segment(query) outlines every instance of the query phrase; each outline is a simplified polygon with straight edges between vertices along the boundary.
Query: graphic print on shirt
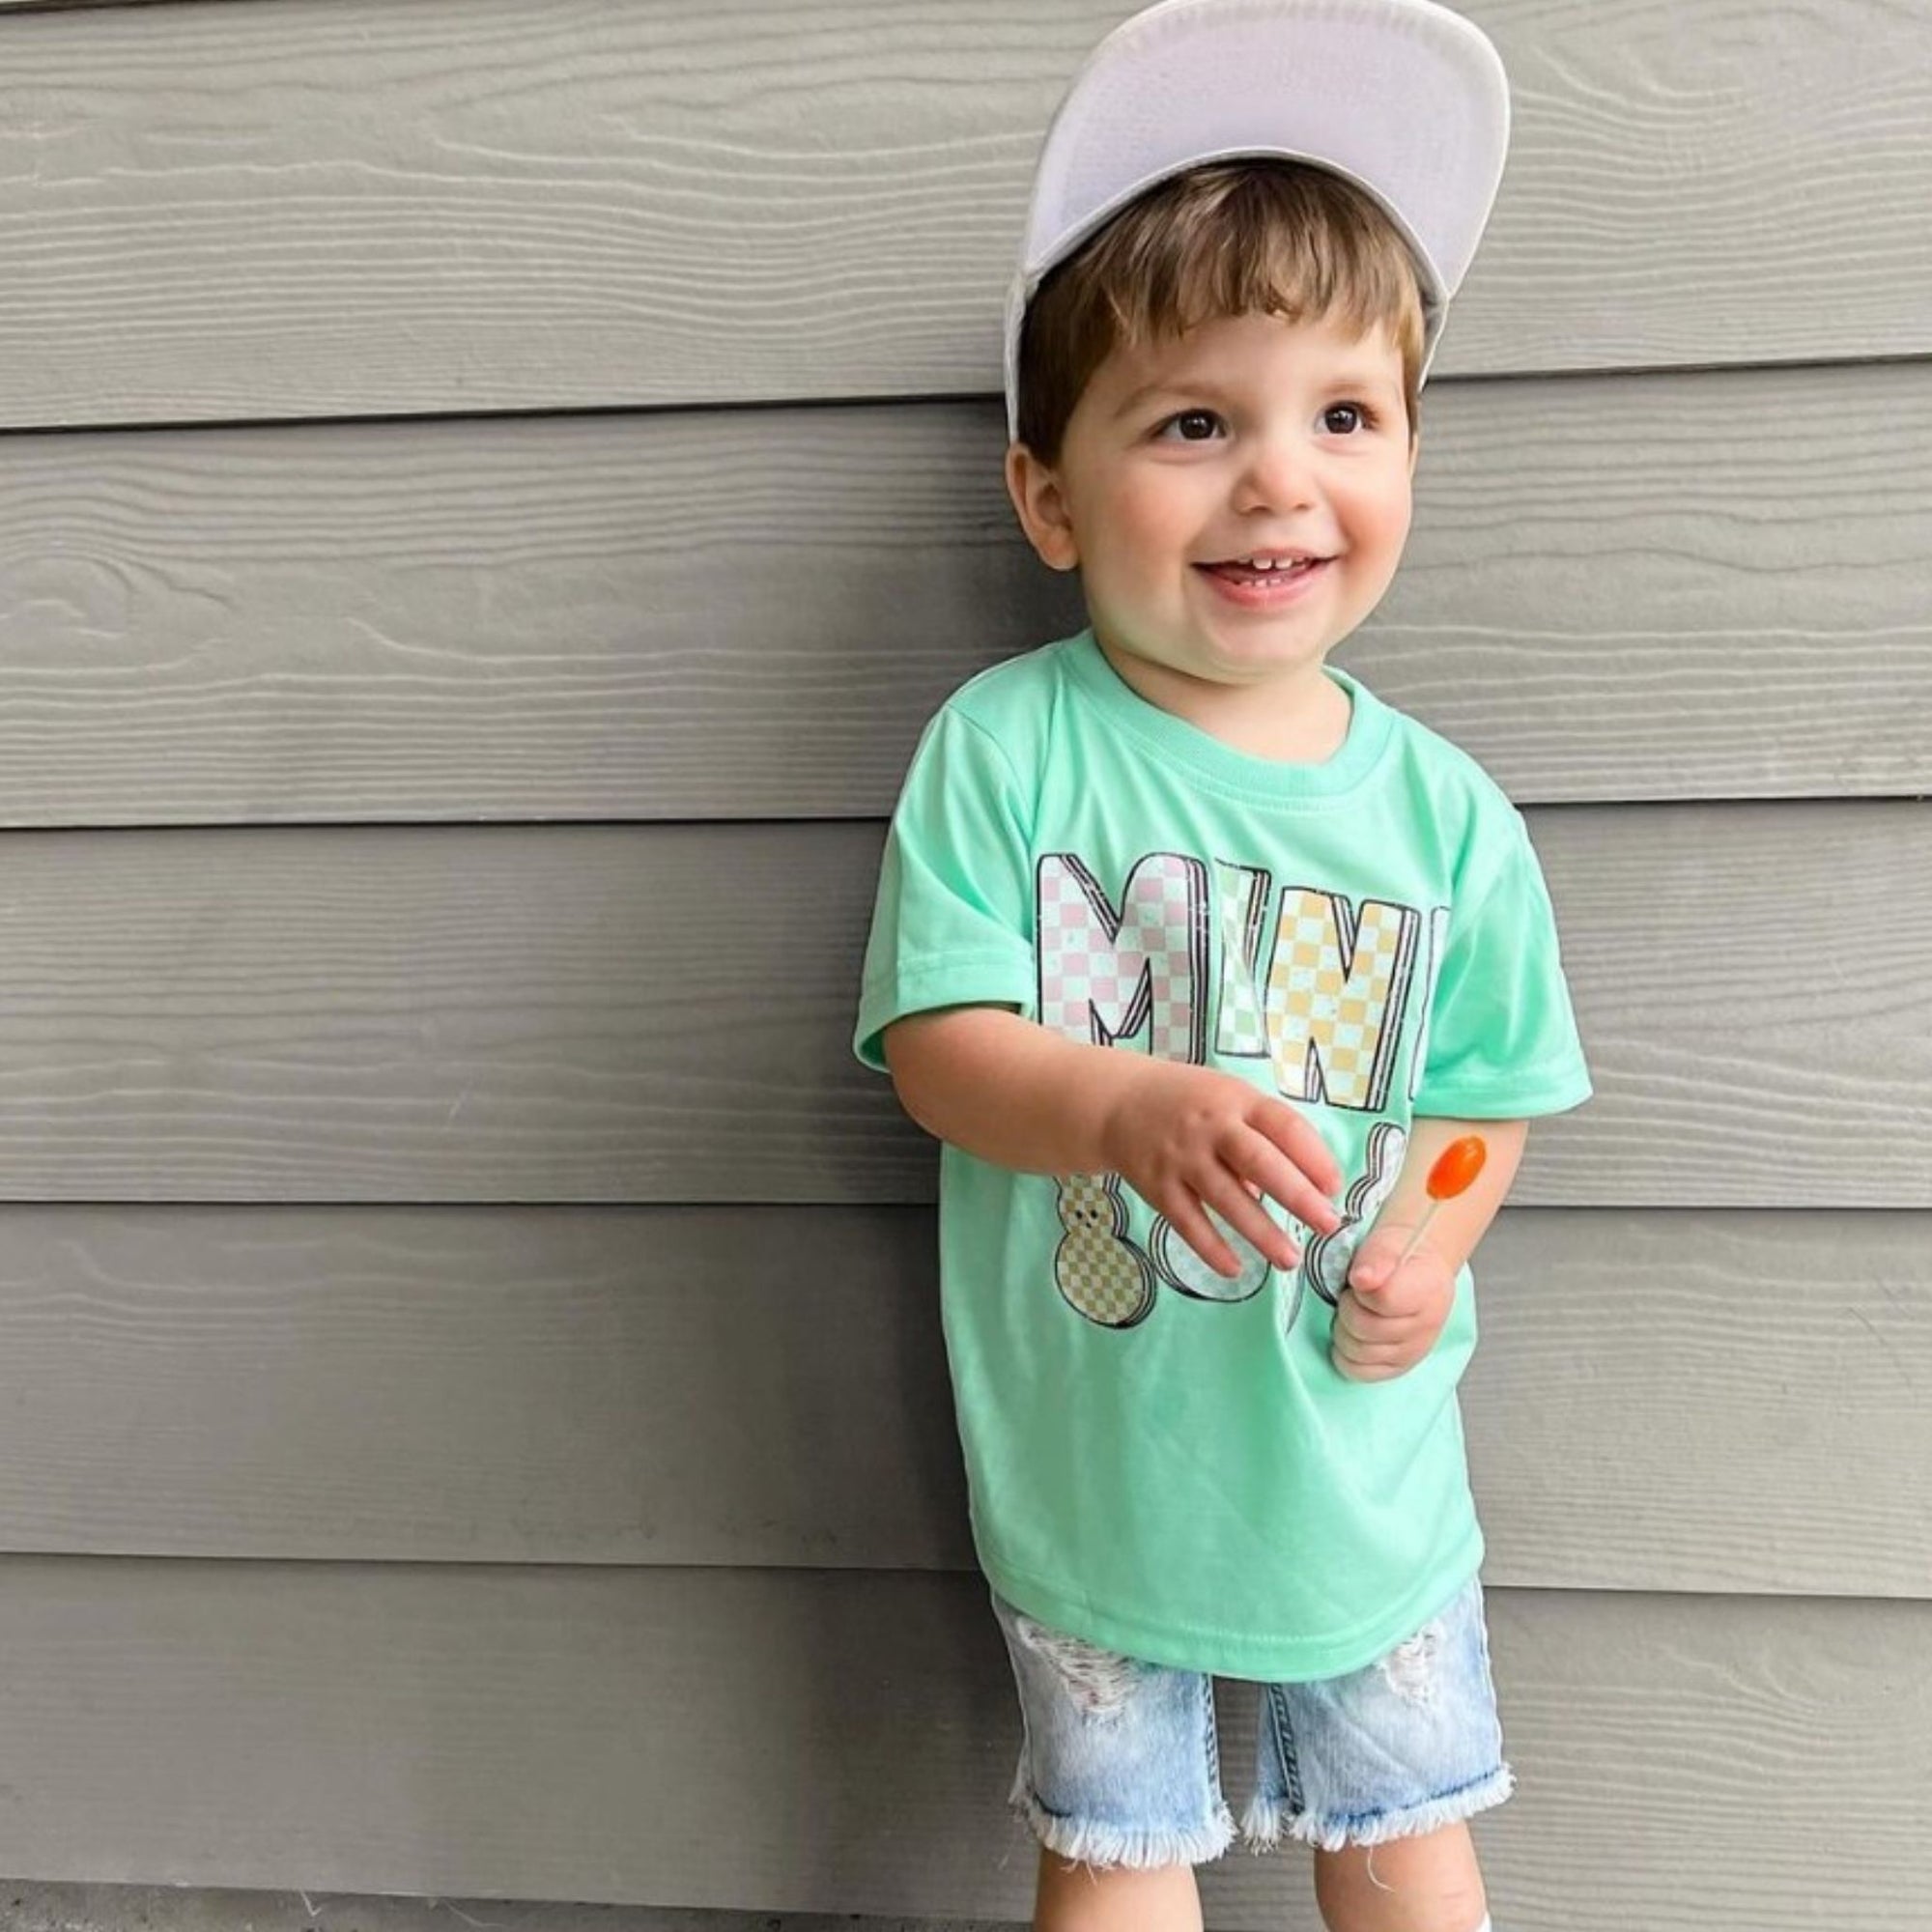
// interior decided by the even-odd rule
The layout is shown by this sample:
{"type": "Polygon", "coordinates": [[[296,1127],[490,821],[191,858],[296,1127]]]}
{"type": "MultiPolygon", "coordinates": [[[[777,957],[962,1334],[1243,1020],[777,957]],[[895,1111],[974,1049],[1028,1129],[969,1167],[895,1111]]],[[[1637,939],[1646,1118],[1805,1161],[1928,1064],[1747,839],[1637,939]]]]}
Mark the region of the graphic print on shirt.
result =
{"type": "MultiPolygon", "coordinates": [[[[1262,1007],[1256,992],[1271,881],[1264,870],[1215,860],[1211,868],[1221,958],[1216,1013],[1214,1051],[1223,1057],[1267,1059],[1269,1051],[1262,1007]]],[[[1239,1302],[1250,1298],[1267,1285],[1273,1264],[1212,1208],[1202,1204],[1207,1219],[1236,1255],[1240,1272],[1232,1280],[1213,1269],[1178,1235],[1166,1215],[1157,1216],[1150,1238],[1151,1257],[1161,1280],[1178,1292],[1205,1301],[1239,1302]]],[[[1287,1225],[1299,1245],[1305,1240],[1306,1231],[1291,1219],[1287,1225]]]]}
{"type": "Polygon", "coordinates": [[[1150,1236],[1150,1254],[1160,1278],[1177,1291],[1197,1299],[1236,1303],[1250,1298],[1266,1285],[1272,1265],[1264,1255],[1205,1202],[1202,1209],[1211,1226],[1236,1253],[1240,1271],[1233,1280],[1216,1272],[1178,1235],[1166,1215],[1157,1215],[1150,1236]]]}
{"type": "Polygon", "coordinates": [[[1271,889],[1270,876],[1263,869],[1215,861],[1213,875],[1219,910],[1219,936],[1222,952],[1215,1050],[1224,1057],[1265,1058],[1269,1052],[1265,1023],[1256,989],[1261,980],[1264,921],[1271,889]]]}
{"type": "Polygon", "coordinates": [[[1321,1236],[1304,1249],[1303,1272],[1315,1292],[1333,1307],[1347,1285],[1349,1270],[1362,1236],[1395,1188],[1408,1138],[1403,1127],[1383,1121],[1371,1129],[1366,1151],[1367,1169],[1347,1190],[1342,1206],[1343,1223],[1334,1233],[1321,1236]]]}
{"type": "MultiPolygon", "coordinates": [[[[1130,867],[1117,904],[1077,853],[1043,854],[1037,868],[1036,953],[1040,1022],[1065,1037],[1103,1046],[1143,1038],[1150,1056],[1206,1065],[1211,930],[1222,952],[1214,1047],[1224,1057],[1267,1060],[1283,1096],[1365,1112],[1385,1107],[1412,983],[1423,916],[1407,906],[1304,887],[1284,890],[1267,966],[1266,915],[1274,885],[1266,869],[1215,860],[1211,906],[1208,867],[1189,854],[1146,853],[1130,867]]],[[[1152,1311],[1156,1278],[1194,1299],[1229,1303],[1252,1299],[1275,1272],[1264,1256],[1208,1207],[1204,1211],[1236,1255],[1241,1270],[1233,1281],[1217,1273],[1156,1213],[1145,1249],[1131,1235],[1119,1175],[1057,1177],[1057,1212],[1065,1232],[1055,1254],[1055,1280],[1069,1306],[1102,1326],[1134,1327],[1152,1311]]],[[[1323,1243],[1308,1244],[1309,1231],[1290,1219],[1289,1232],[1307,1251],[1290,1290],[1285,1324],[1293,1326],[1305,1276],[1331,1301],[1343,1284],[1355,1241],[1392,1187],[1406,1135],[1384,1122],[1370,1136],[1369,1168],[1349,1194],[1350,1223],[1323,1243]]]]}
{"type": "Polygon", "coordinates": [[[1284,892],[1265,996],[1266,1030],[1273,1050],[1276,1084],[1285,1097],[1378,1112],[1385,1106],[1422,918],[1408,907],[1365,900],[1357,912],[1342,895],[1293,886],[1284,892]]]}
{"type": "Polygon", "coordinates": [[[1208,961],[1206,867],[1196,859],[1169,853],[1148,854],[1133,867],[1117,910],[1091,871],[1074,853],[1042,855],[1037,872],[1037,957],[1041,1023],[1066,1037],[1105,1045],[1151,1029],[1149,1051],[1155,1058],[1197,1063],[1203,1058],[1205,989],[1208,961]]]}
{"type": "MultiPolygon", "coordinates": [[[[1038,864],[1037,888],[1040,1023],[1082,1043],[1109,1045],[1147,1032],[1151,1056],[1194,1063],[1203,1057],[1202,991],[1207,970],[1206,870],[1198,860],[1164,852],[1146,855],[1127,879],[1118,910],[1077,854],[1046,854],[1038,864]]],[[[1149,1256],[1128,1235],[1127,1210],[1118,1175],[1059,1178],[1057,1211],[1065,1231],[1054,1257],[1055,1281],[1069,1305],[1101,1326],[1129,1327],[1144,1320],[1153,1307],[1155,1283],[1149,1256]]]]}
{"type": "Polygon", "coordinates": [[[1059,1180],[1058,1212],[1065,1231],[1054,1253],[1054,1278],[1063,1296],[1076,1311],[1097,1324],[1117,1328],[1134,1327],[1153,1310],[1156,1288],[1148,1259],[1128,1237],[1126,1208],[1118,1175],[1066,1176],[1059,1180]]]}

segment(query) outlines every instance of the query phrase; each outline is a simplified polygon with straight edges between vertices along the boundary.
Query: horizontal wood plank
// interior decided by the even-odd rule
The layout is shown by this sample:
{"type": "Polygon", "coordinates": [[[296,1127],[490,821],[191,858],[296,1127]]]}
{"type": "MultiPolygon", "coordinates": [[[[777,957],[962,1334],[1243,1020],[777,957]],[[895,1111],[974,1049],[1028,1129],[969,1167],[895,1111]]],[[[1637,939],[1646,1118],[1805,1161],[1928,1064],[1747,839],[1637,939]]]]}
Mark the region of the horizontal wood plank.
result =
{"type": "MultiPolygon", "coordinates": [[[[873,824],[772,826],[332,829],[12,834],[0,841],[0,1200],[879,1202],[930,1199],[934,1151],[848,1047],[882,835],[873,824]]],[[[1550,809],[1534,816],[1599,1097],[1538,1130],[1518,1191],[1523,1205],[1932,1207],[1932,902],[1901,885],[1932,874],[1932,808],[1908,802],[1550,809]]]]}
{"type": "MultiPolygon", "coordinates": [[[[596,1900],[761,1910],[1023,1918],[1033,1872],[1026,1837],[1002,1807],[1019,1740],[1006,1662],[978,1580],[865,1574],[298,1566],[12,1558],[0,1564],[0,1779],[10,1787],[8,1856],[21,1877],[596,1900]]],[[[1921,1667],[1932,1605],[1490,1591],[1493,1668],[1519,1793],[1482,1825],[1487,1878],[1520,1923],[1702,1932],[1715,1925],[1811,1932],[1820,1895],[1867,1932],[1910,1932],[1930,1870],[1915,1817],[1932,1764],[1932,1677],[1921,1667]]],[[[1208,1922],[1232,1932],[1315,1932],[1305,1851],[1229,1857],[1204,1873],[1208,1922]]],[[[1222,1691],[1225,1782],[1238,1810],[1250,1787],[1253,1691],[1222,1691]]]]}
{"type": "MultiPolygon", "coordinates": [[[[1014,1920],[862,1919],[846,1914],[759,1914],[688,1908],[629,1906],[614,1918],[611,1906],[374,1895],[4,1881],[9,1932],[462,1932],[466,1924],[482,1932],[1025,1932],[1014,1920]]],[[[167,0],[112,0],[112,4],[167,4],[167,0]]]]}
{"type": "MultiPolygon", "coordinates": [[[[970,1568],[965,1495],[939,1327],[933,1220],[928,1209],[10,1209],[0,1210],[0,1548],[17,1551],[298,1558],[900,1569],[970,1568]]],[[[1491,1580],[1510,1585],[1932,1597],[1932,1215],[1510,1209],[1486,1240],[1480,1267],[1481,1345],[1463,1390],[1491,1580]]]]}
{"type": "MultiPolygon", "coordinates": [[[[1073,582],[1039,566],[1020,537],[1000,480],[1001,416],[984,403],[17,438],[0,475],[0,822],[17,825],[882,815],[923,720],[971,672],[1083,623],[1073,582]]],[[[1932,640],[1921,561],[1932,550],[1932,423],[1920,366],[1875,365],[1451,384],[1428,396],[1413,537],[1392,592],[1341,656],[1380,694],[1475,753],[1520,803],[1909,793],[1932,790],[1932,640]]]]}
{"type": "MultiPolygon", "coordinates": [[[[1037,149],[1052,105],[1095,39],[1133,9],[1123,0],[808,0],[552,7],[525,0],[287,0],[0,14],[10,108],[0,171],[0,425],[67,426],[997,391],[1001,310],[1037,149]]],[[[1766,11],[1730,0],[1605,8],[1586,0],[1471,0],[1512,71],[1514,150],[1485,247],[1459,299],[1437,366],[1445,374],[1894,356],[1931,351],[1932,15],[1883,0],[1766,11]]]]}

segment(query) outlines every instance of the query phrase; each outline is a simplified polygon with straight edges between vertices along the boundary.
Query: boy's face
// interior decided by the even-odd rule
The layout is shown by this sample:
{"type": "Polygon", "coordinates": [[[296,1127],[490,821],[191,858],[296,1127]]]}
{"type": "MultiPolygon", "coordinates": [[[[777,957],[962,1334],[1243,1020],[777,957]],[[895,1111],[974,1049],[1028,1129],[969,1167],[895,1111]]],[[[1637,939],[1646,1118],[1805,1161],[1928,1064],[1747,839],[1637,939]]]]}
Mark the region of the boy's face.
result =
{"type": "Polygon", "coordinates": [[[1017,443],[1008,453],[1008,483],[1029,538],[1049,566],[1079,569],[1095,637],[1126,680],[1165,709],[1229,719],[1250,695],[1255,710],[1275,713],[1318,697],[1325,655],[1372,611],[1391,582],[1409,527],[1414,446],[1406,413],[1400,351],[1382,328],[1358,339],[1339,324],[1255,314],[1209,321],[1177,340],[1115,350],[1095,372],[1071,414],[1057,465],[1047,467],[1017,443]],[[1288,569],[1263,570],[1256,564],[1304,558],[1288,569]]]}

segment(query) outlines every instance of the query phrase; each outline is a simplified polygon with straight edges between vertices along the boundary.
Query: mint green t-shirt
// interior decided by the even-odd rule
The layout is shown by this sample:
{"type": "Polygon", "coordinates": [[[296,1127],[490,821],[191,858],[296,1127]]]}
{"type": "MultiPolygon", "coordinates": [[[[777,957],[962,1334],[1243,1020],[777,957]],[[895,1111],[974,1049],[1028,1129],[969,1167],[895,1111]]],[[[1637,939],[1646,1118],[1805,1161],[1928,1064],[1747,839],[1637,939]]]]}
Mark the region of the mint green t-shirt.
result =
{"type": "Polygon", "coordinates": [[[1277,763],[1242,753],[1139,696],[1085,632],[990,668],[965,684],[925,727],[904,783],[884,854],[854,1044],[864,1063],[882,1071],[881,1030],[914,1011],[971,1003],[1007,1007],[1066,1037],[1223,1068],[1289,1100],[1317,1124],[1345,1172],[1349,1225],[1281,1272],[1236,1235],[1241,1278],[1215,1275],[1119,1176],[1022,1175],[942,1146],[940,1247],[943,1320],[980,1563],[997,1592],[1045,1624],[1152,1662],[1261,1681],[1314,1680],[1364,1667],[1412,1633],[1477,1571],[1485,1548],[1468,1485],[1457,1388],[1477,1338],[1469,1271],[1431,1355],[1395,1380],[1352,1382],[1328,1359],[1334,1302],[1355,1245],[1394,1183],[1412,1115],[1515,1119],[1575,1107],[1590,1094],[1544,880],[1521,817],[1472,759],[1330,667],[1352,704],[1345,744],[1322,765],[1277,763]]]}

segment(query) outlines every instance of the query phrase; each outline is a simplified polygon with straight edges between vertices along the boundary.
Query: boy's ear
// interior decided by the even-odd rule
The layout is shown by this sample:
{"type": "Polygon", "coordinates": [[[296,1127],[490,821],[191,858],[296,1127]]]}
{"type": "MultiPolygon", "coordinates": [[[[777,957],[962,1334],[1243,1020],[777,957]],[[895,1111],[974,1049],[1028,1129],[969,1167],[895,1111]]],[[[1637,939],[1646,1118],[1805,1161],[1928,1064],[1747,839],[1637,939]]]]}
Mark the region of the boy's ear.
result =
{"type": "Polygon", "coordinates": [[[1009,442],[1005,464],[1007,486],[1024,533],[1043,562],[1057,571],[1071,570],[1079,565],[1077,547],[1059,475],[1021,441],[1009,442]]]}
{"type": "Polygon", "coordinates": [[[1412,481],[1419,451],[1419,428],[1411,426],[1408,454],[1408,474],[1412,481]]]}

